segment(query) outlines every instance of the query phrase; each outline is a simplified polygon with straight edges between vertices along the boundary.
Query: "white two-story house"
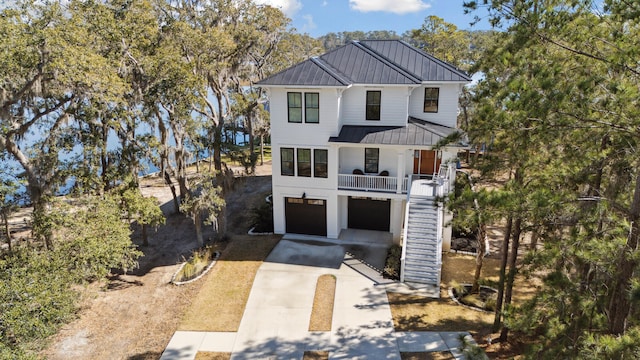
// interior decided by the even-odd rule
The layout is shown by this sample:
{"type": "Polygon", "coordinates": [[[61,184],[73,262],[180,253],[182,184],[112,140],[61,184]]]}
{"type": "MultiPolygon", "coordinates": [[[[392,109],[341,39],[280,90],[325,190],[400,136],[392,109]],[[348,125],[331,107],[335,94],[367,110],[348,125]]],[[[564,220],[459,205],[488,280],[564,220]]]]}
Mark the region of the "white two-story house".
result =
{"type": "MultiPolygon", "coordinates": [[[[455,174],[455,159],[460,148],[458,143],[441,144],[442,140],[457,132],[458,97],[463,85],[471,81],[467,74],[402,41],[394,40],[368,40],[352,42],[318,57],[309,59],[261,81],[257,85],[267,89],[270,103],[273,165],[274,232],[317,235],[337,239],[343,229],[363,229],[390,232],[397,243],[404,239],[404,252],[410,254],[409,238],[433,237],[433,244],[413,251],[437,253],[431,260],[437,267],[437,277],[439,282],[439,252],[448,246],[450,234],[444,226],[446,214],[435,200],[449,191],[455,174]],[[410,215],[421,207],[432,213],[429,220],[410,215]]],[[[411,266],[411,259],[402,255],[407,267],[411,266]]],[[[402,271],[409,276],[408,268],[402,271]]],[[[417,282],[425,279],[413,278],[417,282]]]]}

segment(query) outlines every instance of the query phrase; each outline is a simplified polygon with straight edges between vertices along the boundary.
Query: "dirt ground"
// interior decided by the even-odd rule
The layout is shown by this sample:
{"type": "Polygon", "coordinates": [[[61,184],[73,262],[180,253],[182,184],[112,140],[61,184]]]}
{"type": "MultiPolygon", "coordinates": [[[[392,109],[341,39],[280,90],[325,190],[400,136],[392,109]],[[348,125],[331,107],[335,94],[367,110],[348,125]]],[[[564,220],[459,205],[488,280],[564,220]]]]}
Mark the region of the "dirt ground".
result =
{"type": "MultiPolygon", "coordinates": [[[[92,284],[81,290],[83,297],[81,309],[76,320],[66,325],[51,340],[49,346],[40,354],[48,359],[158,359],[172,336],[192,298],[199,291],[202,281],[180,286],[171,285],[170,281],[179,264],[197,246],[192,220],[182,215],[168,215],[165,225],[150,233],[150,246],[140,248],[145,254],[139,261],[141,267],[132,273],[116,275],[106,282],[99,284],[92,284]]],[[[250,221],[250,210],[271,188],[271,164],[266,164],[257,169],[256,176],[239,178],[236,188],[227,198],[227,231],[232,234],[247,233],[250,221]]],[[[164,214],[171,214],[173,208],[170,190],[157,178],[148,178],[143,181],[143,194],[156,196],[161,202],[164,214]]],[[[134,232],[134,243],[141,245],[141,238],[134,232]]],[[[211,229],[206,229],[205,238],[212,236],[211,229]]]]}

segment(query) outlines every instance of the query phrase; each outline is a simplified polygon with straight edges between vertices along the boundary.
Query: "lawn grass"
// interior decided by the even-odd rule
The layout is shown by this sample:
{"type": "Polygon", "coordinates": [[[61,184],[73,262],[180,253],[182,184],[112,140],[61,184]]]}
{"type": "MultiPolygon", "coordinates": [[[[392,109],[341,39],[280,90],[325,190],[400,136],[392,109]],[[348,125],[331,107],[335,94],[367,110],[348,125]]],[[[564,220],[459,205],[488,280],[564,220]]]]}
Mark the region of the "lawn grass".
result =
{"type": "Polygon", "coordinates": [[[263,261],[280,239],[280,236],[264,236],[256,237],[245,235],[234,236],[214,267],[202,280],[205,281],[198,295],[194,298],[190,307],[185,313],[177,330],[186,331],[237,332],[256,273],[263,261]]]}
{"type": "Polygon", "coordinates": [[[400,353],[401,360],[451,360],[455,359],[453,355],[448,351],[444,351],[440,352],[406,352],[400,353]]]}
{"type": "Polygon", "coordinates": [[[305,351],[303,355],[303,360],[328,360],[329,358],[329,352],[327,351],[305,351]]]}
{"type": "Polygon", "coordinates": [[[332,275],[326,274],[318,277],[315,293],[310,322],[309,327],[309,331],[331,331],[336,284],[336,278],[332,275]]]}
{"type": "Polygon", "coordinates": [[[228,360],[230,359],[232,354],[231,353],[217,352],[197,352],[195,358],[195,360],[228,360]]]}

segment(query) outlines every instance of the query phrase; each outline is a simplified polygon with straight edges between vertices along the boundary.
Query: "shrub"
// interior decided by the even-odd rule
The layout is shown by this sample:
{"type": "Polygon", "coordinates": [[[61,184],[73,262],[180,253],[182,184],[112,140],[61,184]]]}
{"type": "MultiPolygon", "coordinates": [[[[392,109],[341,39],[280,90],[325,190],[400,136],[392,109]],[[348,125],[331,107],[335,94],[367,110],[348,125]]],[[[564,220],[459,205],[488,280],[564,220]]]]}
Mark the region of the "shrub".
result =
{"type": "Polygon", "coordinates": [[[190,258],[186,262],[179,271],[174,278],[173,282],[182,282],[190,280],[195,278],[201,274],[213,260],[215,256],[215,252],[212,247],[206,247],[201,249],[195,250],[190,258]]]}
{"type": "Polygon", "coordinates": [[[273,207],[272,203],[268,203],[264,200],[259,206],[252,208],[252,222],[254,225],[254,231],[258,233],[269,233],[274,231],[273,223],[273,207]]]}
{"type": "Polygon", "coordinates": [[[395,280],[400,280],[401,263],[402,247],[398,245],[392,245],[388,250],[384,268],[383,271],[383,277],[395,280]]]}

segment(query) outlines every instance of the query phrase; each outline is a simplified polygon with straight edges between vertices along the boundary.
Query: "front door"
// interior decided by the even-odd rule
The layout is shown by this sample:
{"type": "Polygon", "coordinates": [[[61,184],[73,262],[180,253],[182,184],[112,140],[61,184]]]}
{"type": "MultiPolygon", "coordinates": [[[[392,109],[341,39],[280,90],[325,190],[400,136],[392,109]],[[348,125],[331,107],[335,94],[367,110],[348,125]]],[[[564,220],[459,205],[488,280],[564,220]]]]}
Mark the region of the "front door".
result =
{"type": "Polygon", "coordinates": [[[441,159],[437,157],[437,152],[433,150],[414,150],[414,158],[413,173],[416,174],[433,175],[437,173],[441,163],[441,159]]]}

